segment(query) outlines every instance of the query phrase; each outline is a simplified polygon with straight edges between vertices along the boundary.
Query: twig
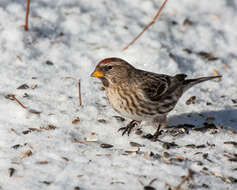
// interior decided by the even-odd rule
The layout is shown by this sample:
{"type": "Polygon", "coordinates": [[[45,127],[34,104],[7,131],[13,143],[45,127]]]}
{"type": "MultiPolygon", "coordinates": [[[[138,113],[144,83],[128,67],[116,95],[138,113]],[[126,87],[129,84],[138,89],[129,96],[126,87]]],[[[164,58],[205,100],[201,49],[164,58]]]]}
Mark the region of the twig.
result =
{"type": "Polygon", "coordinates": [[[132,40],[129,44],[122,49],[122,51],[124,51],[138,39],[152,24],[154,24],[158,17],[159,17],[160,13],[164,7],[167,2],[167,0],[165,0],[160,8],[156,14],[153,18],[151,22],[145,26],[143,30],[132,40]]]}
{"type": "Polygon", "coordinates": [[[30,0],[27,0],[27,6],[26,10],[25,23],[24,28],[27,32],[28,30],[28,20],[29,14],[30,4],[30,0]]]}
{"type": "Polygon", "coordinates": [[[80,79],[78,82],[78,95],[79,101],[79,105],[82,105],[81,94],[81,90],[80,79]]]}
{"type": "Polygon", "coordinates": [[[153,184],[151,183],[153,183],[157,180],[159,179],[157,178],[152,179],[149,183],[149,186],[153,184]]]}
{"type": "Polygon", "coordinates": [[[10,94],[10,98],[11,96],[22,108],[26,109],[26,107],[16,98],[14,94],[10,94]]]}
{"type": "Polygon", "coordinates": [[[179,185],[178,185],[173,188],[175,190],[180,190],[182,185],[187,181],[188,181],[193,178],[194,172],[195,171],[193,171],[190,169],[189,168],[188,175],[183,178],[179,185]]]}

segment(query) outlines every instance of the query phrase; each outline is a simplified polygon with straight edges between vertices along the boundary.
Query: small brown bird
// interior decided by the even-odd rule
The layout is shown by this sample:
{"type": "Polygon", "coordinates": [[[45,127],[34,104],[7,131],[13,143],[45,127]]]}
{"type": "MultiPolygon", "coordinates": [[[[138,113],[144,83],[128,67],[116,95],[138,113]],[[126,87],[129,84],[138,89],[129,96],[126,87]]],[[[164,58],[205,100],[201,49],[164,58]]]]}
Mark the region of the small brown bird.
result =
{"type": "Polygon", "coordinates": [[[167,115],[175,106],[179,99],[186,90],[199,83],[209,80],[222,77],[220,76],[203,77],[194,79],[184,79],[188,76],[184,74],[179,74],[172,76],[162,74],[158,74],[137,69],[124,60],[117,58],[106,58],[99,62],[91,76],[101,79],[102,83],[105,88],[108,99],[113,108],[120,114],[125,117],[132,119],[132,121],[125,127],[120,128],[119,131],[123,130],[122,136],[126,133],[129,135],[132,129],[135,125],[140,124],[142,120],[149,120],[153,121],[157,129],[153,136],[154,140],[160,135],[159,129],[166,127],[167,119],[167,115]]]}

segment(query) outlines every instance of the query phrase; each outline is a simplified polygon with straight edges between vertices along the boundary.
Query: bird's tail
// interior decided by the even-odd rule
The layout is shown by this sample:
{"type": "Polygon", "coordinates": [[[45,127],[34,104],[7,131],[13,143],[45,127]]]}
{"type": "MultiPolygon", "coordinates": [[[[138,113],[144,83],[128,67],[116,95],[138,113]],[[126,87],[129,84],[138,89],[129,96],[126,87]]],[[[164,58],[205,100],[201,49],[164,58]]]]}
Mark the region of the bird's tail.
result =
{"type": "Polygon", "coordinates": [[[184,80],[183,85],[184,83],[184,91],[188,90],[188,89],[197,84],[210,80],[218,78],[220,79],[222,76],[211,76],[209,77],[203,77],[194,79],[190,79],[184,80]]]}

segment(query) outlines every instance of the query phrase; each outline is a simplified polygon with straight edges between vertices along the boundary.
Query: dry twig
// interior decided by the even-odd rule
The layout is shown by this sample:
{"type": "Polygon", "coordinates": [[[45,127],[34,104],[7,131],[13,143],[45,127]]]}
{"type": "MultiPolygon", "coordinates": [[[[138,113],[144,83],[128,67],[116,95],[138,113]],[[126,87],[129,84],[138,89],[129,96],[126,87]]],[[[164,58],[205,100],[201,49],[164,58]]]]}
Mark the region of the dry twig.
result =
{"type": "Polygon", "coordinates": [[[27,6],[26,10],[25,23],[24,28],[27,32],[28,30],[28,20],[29,14],[30,4],[30,0],[27,0],[27,6]]]}
{"type": "Polygon", "coordinates": [[[174,190],[181,190],[181,186],[187,181],[188,181],[193,178],[194,172],[195,171],[193,171],[190,169],[189,168],[188,175],[183,177],[182,181],[179,183],[181,184],[179,184],[172,189],[174,190]]]}
{"type": "Polygon", "coordinates": [[[10,98],[11,96],[22,108],[26,109],[26,107],[16,98],[14,94],[10,94],[10,98]]]}
{"type": "Polygon", "coordinates": [[[160,8],[156,14],[153,18],[151,22],[145,26],[143,30],[132,40],[129,44],[122,49],[123,51],[127,49],[128,49],[128,47],[134,43],[148,28],[155,23],[155,22],[159,16],[162,10],[167,2],[167,0],[165,0],[160,8]]]}
{"type": "Polygon", "coordinates": [[[80,79],[78,82],[78,95],[79,101],[79,105],[82,105],[81,94],[81,90],[80,79]]]}

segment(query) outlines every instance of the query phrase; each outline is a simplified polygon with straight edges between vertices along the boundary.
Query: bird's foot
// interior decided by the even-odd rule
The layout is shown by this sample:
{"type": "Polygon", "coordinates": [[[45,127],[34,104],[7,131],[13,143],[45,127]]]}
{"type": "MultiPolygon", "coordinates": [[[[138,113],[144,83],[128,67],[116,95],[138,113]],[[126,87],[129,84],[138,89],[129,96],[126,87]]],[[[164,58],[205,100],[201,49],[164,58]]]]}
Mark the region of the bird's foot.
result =
{"type": "Polygon", "coordinates": [[[125,127],[123,127],[119,128],[118,133],[120,131],[124,131],[122,132],[122,136],[127,133],[129,137],[129,133],[130,134],[132,129],[137,125],[141,123],[140,121],[133,120],[125,127]]]}
{"type": "Polygon", "coordinates": [[[152,138],[150,139],[154,142],[155,142],[159,140],[158,137],[162,134],[160,130],[157,130],[154,134],[152,138]]]}

